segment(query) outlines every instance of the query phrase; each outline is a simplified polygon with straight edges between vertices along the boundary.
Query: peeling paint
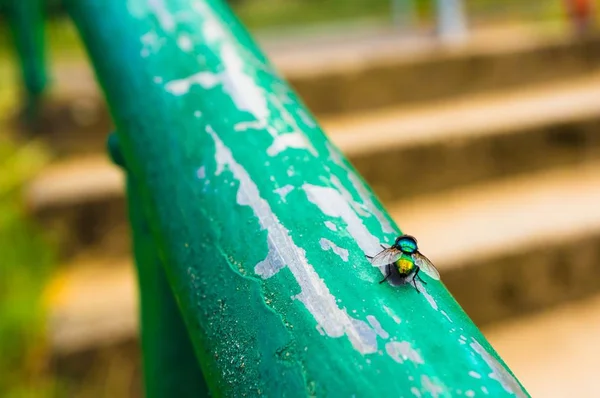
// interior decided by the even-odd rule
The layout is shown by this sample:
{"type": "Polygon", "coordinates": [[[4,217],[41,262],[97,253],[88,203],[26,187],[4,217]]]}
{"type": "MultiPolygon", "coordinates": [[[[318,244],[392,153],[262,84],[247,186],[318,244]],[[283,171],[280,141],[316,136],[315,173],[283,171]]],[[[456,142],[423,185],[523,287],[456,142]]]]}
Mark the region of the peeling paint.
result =
{"type": "Polygon", "coordinates": [[[177,38],[177,44],[180,49],[185,52],[190,52],[193,48],[193,42],[191,38],[187,35],[183,34],[177,38]]]}
{"type": "Polygon", "coordinates": [[[401,319],[388,307],[384,305],[383,306],[383,307],[386,313],[393,319],[395,323],[399,324],[401,323],[401,319]]]}
{"type": "Polygon", "coordinates": [[[489,393],[486,387],[484,386],[481,387],[482,392],[486,395],[489,395],[489,393]]]}
{"type": "Polygon", "coordinates": [[[321,238],[319,242],[322,249],[327,251],[331,249],[334,253],[340,257],[343,261],[347,262],[349,257],[349,253],[348,250],[343,248],[339,247],[331,241],[327,239],[323,238],[321,238]]]}
{"type": "Polygon", "coordinates": [[[380,323],[375,316],[369,314],[366,318],[370,325],[381,338],[385,339],[389,338],[389,333],[383,329],[380,323]]]}
{"type": "Polygon", "coordinates": [[[197,118],[200,118],[202,116],[202,112],[197,110],[197,111],[194,112],[194,116],[197,118]]]}
{"type": "Polygon", "coordinates": [[[291,185],[289,184],[282,187],[275,189],[274,192],[278,194],[280,196],[281,200],[285,202],[286,200],[286,196],[295,188],[291,185]]]}
{"type": "Polygon", "coordinates": [[[452,319],[449,316],[444,310],[441,310],[440,313],[447,318],[449,322],[453,323],[452,319]]]}
{"type": "MultiPolygon", "coordinates": [[[[364,253],[378,253],[381,249],[379,239],[370,233],[363,222],[350,205],[345,197],[335,189],[330,187],[326,187],[309,184],[304,184],[302,188],[306,193],[309,200],[320,208],[323,213],[331,217],[339,217],[343,219],[347,225],[347,231],[353,238],[364,253]]],[[[386,273],[384,267],[379,267],[382,274],[386,273]]]]}
{"type": "Polygon", "coordinates": [[[433,297],[429,294],[425,286],[422,282],[418,281],[416,281],[417,284],[420,291],[426,299],[432,308],[437,311],[438,307],[437,303],[433,297]]]}
{"type": "Polygon", "coordinates": [[[468,390],[465,392],[465,396],[469,397],[471,398],[475,396],[475,392],[472,390],[468,390]]]}
{"type": "Polygon", "coordinates": [[[275,156],[285,150],[290,148],[297,149],[302,149],[309,150],[312,154],[316,156],[314,149],[304,134],[299,132],[294,132],[290,133],[280,134],[275,136],[272,143],[267,150],[267,154],[270,156],[275,156]]]}
{"type": "Polygon", "coordinates": [[[419,389],[415,387],[411,387],[411,389],[410,390],[413,395],[417,397],[421,397],[421,394],[419,389]]]}
{"type": "Polygon", "coordinates": [[[169,32],[173,31],[176,25],[172,15],[166,7],[164,0],[148,0],[148,5],[158,20],[159,24],[164,31],[169,32]]]}
{"type": "Polygon", "coordinates": [[[236,202],[243,206],[249,206],[253,211],[260,224],[262,229],[267,231],[268,256],[255,266],[255,273],[265,279],[271,277],[285,267],[289,269],[300,287],[301,292],[291,298],[299,300],[312,315],[318,324],[329,337],[341,337],[346,335],[354,348],[362,354],[373,353],[377,351],[377,340],[375,332],[364,322],[353,318],[337,306],[335,298],[307,260],[305,250],[295,244],[288,231],[281,223],[270,207],[267,201],[262,198],[256,185],[243,167],[235,161],[231,152],[222,142],[212,128],[208,126],[207,131],[215,143],[215,157],[217,165],[216,175],[222,173],[227,167],[239,183],[236,202]]]}
{"type": "Polygon", "coordinates": [[[440,394],[444,393],[444,388],[443,388],[432,381],[428,376],[424,375],[422,376],[421,377],[421,382],[422,386],[432,397],[437,398],[440,394]]]}
{"type": "Polygon", "coordinates": [[[198,84],[204,88],[207,89],[214,87],[219,82],[219,78],[214,74],[210,72],[199,72],[186,78],[174,80],[169,82],[165,85],[165,90],[173,95],[180,96],[188,93],[190,89],[193,84],[198,84]]]}
{"type": "Polygon", "coordinates": [[[489,377],[499,382],[506,391],[513,394],[518,397],[527,397],[527,395],[514,377],[502,366],[498,360],[491,355],[475,338],[472,338],[471,348],[478,354],[479,354],[491,369],[491,373],[488,374],[489,377]]]}
{"type": "Polygon", "coordinates": [[[333,222],[329,221],[325,221],[324,223],[327,228],[333,231],[337,231],[337,227],[333,222]]]}
{"type": "Polygon", "coordinates": [[[370,216],[370,213],[365,210],[361,204],[357,203],[354,199],[352,195],[335,175],[331,175],[330,178],[332,183],[354,210],[357,213],[364,217],[370,216]]]}
{"type": "Polygon", "coordinates": [[[375,204],[372,199],[372,194],[368,189],[360,178],[353,171],[348,168],[343,160],[342,156],[336,148],[332,144],[328,142],[327,147],[331,158],[336,164],[345,169],[352,184],[358,193],[364,205],[371,214],[376,217],[381,226],[384,233],[396,233],[395,229],[392,226],[389,219],[384,214],[375,204]]]}
{"type": "Polygon", "coordinates": [[[478,373],[474,371],[469,371],[468,374],[472,377],[477,379],[481,379],[481,375],[478,373]]]}
{"type": "Polygon", "coordinates": [[[415,350],[414,350],[409,342],[397,342],[395,341],[386,343],[385,348],[388,355],[393,358],[396,362],[401,363],[407,360],[409,360],[416,364],[424,364],[423,360],[419,353],[415,350]]]}
{"type": "Polygon", "coordinates": [[[205,166],[201,166],[197,171],[197,177],[200,179],[204,179],[206,176],[206,170],[205,166]]]}

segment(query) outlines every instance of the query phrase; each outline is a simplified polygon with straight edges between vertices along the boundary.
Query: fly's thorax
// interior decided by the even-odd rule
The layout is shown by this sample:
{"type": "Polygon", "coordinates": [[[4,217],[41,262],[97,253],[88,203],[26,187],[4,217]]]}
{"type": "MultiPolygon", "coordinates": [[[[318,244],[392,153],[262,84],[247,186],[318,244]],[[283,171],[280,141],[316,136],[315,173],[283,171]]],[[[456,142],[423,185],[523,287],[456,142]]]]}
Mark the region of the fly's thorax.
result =
{"type": "Polygon", "coordinates": [[[399,273],[405,275],[409,274],[414,271],[415,267],[415,265],[414,261],[411,256],[404,254],[394,263],[397,268],[399,273]]]}
{"type": "Polygon", "coordinates": [[[418,249],[417,243],[415,238],[411,236],[407,235],[403,235],[396,239],[395,246],[399,249],[404,253],[407,254],[411,254],[415,253],[418,249]]]}

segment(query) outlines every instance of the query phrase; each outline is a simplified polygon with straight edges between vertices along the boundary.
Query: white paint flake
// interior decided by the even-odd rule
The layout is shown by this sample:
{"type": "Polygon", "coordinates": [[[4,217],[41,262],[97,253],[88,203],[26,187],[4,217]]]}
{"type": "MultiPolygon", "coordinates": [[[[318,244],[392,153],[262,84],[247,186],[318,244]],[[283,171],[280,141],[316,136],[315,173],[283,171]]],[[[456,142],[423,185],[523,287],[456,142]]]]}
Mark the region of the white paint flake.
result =
{"type": "Polygon", "coordinates": [[[452,319],[449,316],[444,310],[441,310],[440,313],[447,318],[449,322],[453,323],[452,319]]]}
{"type": "Polygon", "coordinates": [[[325,221],[324,223],[327,228],[333,231],[337,231],[337,227],[333,222],[329,221],[325,221]]]}
{"type": "Polygon", "coordinates": [[[383,329],[380,323],[376,318],[376,317],[372,315],[370,315],[366,316],[367,320],[371,326],[381,338],[385,339],[389,338],[389,333],[383,329]]]}
{"type": "Polygon", "coordinates": [[[465,392],[465,396],[469,397],[471,398],[475,396],[475,392],[472,390],[468,390],[465,392]]]}
{"type": "Polygon", "coordinates": [[[484,386],[481,387],[482,392],[486,395],[489,395],[489,393],[486,387],[484,386]]]}
{"type": "Polygon", "coordinates": [[[201,166],[197,171],[197,177],[200,179],[204,179],[206,176],[206,170],[205,166],[201,166]]]}
{"type": "Polygon", "coordinates": [[[481,375],[478,373],[474,371],[469,371],[468,374],[472,377],[477,379],[481,379],[481,375]]]}
{"type": "Polygon", "coordinates": [[[347,249],[341,248],[339,247],[331,241],[327,239],[323,238],[321,238],[319,242],[322,249],[326,251],[331,250],[342,259],[342,260],[346,262],[348,261],[349,253],[347,249]]]}
{"type": "Polygon", "coordinates": [[[302,149],[309,150],[312,154],[316,156],[316,152],[304,134],[300,132],[295,132],[291,133],[285,133],[277,135],[273,138],[273,142],[266,151],[269,156],[275,156],[285,150],[290,148],[297,149],[302,149]]]}
{"type": "Polygon", "coordinates": [[[188,93],[190,89],[193,84],[198,84],[204,88],[207,89],[214,87],[219,81],[218,76],[210,72],[200,72],[190,76],[186,78],[169,81],[165,86],[166,91],[174,95],[179,96],[183,95],[188,93]]]}
{"type": "MultiPolygon", "coordinates": [[[[306,193],[309,200],[318,206],[323,213],[331,217],[338,217],[343,219],[347,225],[347,230],[364,253],[375,253],[380,252],[379,239],[372,235],[366,227],[361,219],[356,213],[343,195],[334,188],[314,185],[310,184],[304,184],[302,188],[306,193]]],[[[372,280],[372,276],[367,276],[367,271],[362,277],[367,280],[372,280]]],[[[385,267],[380,267],[381,274],[385,273],[385,267]]]]}
{"type": "Polygon", "coordinates": [[[185,52],[190,52],[193,48],[193,42],[192,40],[189,36],[185,34],[181,34],[177,39],[177,44],[180,49],[185,52]]]}
{"type": "Polygon", "coordinates": [[[410,343],[405,341],[403,342],[397,342],[395,341],[386,343],[385,348],[388,355],[398,363],[402,363],[407,360],[409,360],[416,364],[424,364],[424,362],[420,355],[417,351],[413,349],[410,343]]]}
{"type": "Polygon", "coordinates": [[[421,282],[417,280],[416,282],[420,291],[426,299],[432,308],[437,311],[438,307],[437,303],[433,297],[427,292],[425,285],[421,282]]]}
{"type": "Polygon", "coordinates": [[[393,319],[395,323],[399,324],[401,323],[401,319],[388,307],[384,305],[383,306],[383,307],[386,313],[393,319]]]}
{"type": "Polygon", "coordinates": [[[330,175],[330,179],[332,183],[335,187],[341,194],[347,202],[351,205],[355,212],[359,214],[364,217],[367,217],[371,214],[364,209],[363,205],[355,201],[352,195],[335,175],[330,175]]]}
{"type": "Polygon", "coordinates": [[[202,117],[202,112],[198,110],[194,112],[194,117],[198,118],[202,117]]]}
{"type": "Polygon", "coordinates": [[[410,390],[413,395],[420,398],[421,396],[420,390],[416,387],[411,387],[411,390],[410,390]]]}
{"type": "Polygon", "coordinates": [[[433,398],[437,398],[438,396],[444,392],[444,388],[443,388],[432,381],[428,376],[424,375],[422,376],[421,377],[421,382],[422,386],[433,398]]]}
{"type": "Polygon", "coordinates": [[[258,188],[244,168],[235,161],[231,152],[223,143],[209,125],[207,132],[213,139],[215,143],[217,169],[216,175],[222,173],[227,167],[239,184],[237,195],[237,203],[242,206],[249,206],[253,211],[260,224],[262,229],[267,231],[268,254],[266,258],[255,266],[255,272],[264,279],[271,277],[284,267],[288,268],[296,280],[301,289],[300,293],[291,297],[300,301],[316,320],[317,326],[321,328],[327,336],[336,338],[346,335],[354,348],[362,354],[373,353],[377,351],[377,337],[374,331],[364,322],[349,316],[345,310],[339,308],[336,303],[336,299],[308,261],[306,257],[305,250],[297,246],[291,237],[288,230],[283,226],[268,204],[260,195],[258,188]]]}
{"type": "Polygon", "coordinates": [[[472,338],[472,342],[470,346],[486,363],[490,367],[491,371],[488,376],[501,384],[505,391],[519,397],[528,397],[518,382],[505,368],[502,364],[487,351],[479,342],[472,338]]]}
{"type": "Polygon", "coordinates": [[[283,202],[286,202],[286,196],[295,188],[291,185],[289,184],[282,187],[275,189],[274,192],[278,194],[283,202]]]}
{"type": "Polygon", "coordinates": [[[396,233],[389,220],[383,213],[374,203],[372,199],[372,195],[361,179],[357,176],[353,170],[349,169],[343,159],[341,154],[331,143],[327,143],[327,147],[331,158],[335,163],[346,171],[351,182],[358,193],[364,205],[370,213],[376,217],[381,226],[384,233],[396,233]]]}
{"type": "Polygon", "coordinates": [[[169,32],[173,31],[176,25],[172,15],[165,5],[164,0],[148,0],[148,5],[158,20],[159,24],[164,31],[169,32]]]}

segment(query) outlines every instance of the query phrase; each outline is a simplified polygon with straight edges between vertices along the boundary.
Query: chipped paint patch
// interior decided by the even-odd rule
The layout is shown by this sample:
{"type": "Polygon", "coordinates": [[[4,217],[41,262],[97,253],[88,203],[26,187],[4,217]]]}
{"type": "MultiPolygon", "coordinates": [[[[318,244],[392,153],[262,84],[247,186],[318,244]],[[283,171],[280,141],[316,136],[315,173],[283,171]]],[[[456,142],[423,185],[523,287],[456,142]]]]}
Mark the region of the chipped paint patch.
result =
{"type": "Polygon", "coordinates": [[[199,179],[204,179],[206,176],[206,170],[205,166],[201,166],[197,171],[197,173],[196,174],[199,179]]]}
{"type": "Polygon", "coordinates": [[[165,85],[165,90],[173,95],[180,96],[188,93],[192,85],[197,84],[201,86],[206,89],[211,88],[218,84],[219,80],[218,76],[210,72],[199,72],[186,78],[181,79],[173,80],[169,82],[165,85]]]}
{"type": "Polygon", "coordinates": [[[291,185],[289,184],[282,187],[275,189],[274,192],[278,194],[283,202],[287,201],[286,200],[286,196],[295,188],[291,185]]]}
{"type": "Polygon", "coordinates": [[[156,17],[162,29],[167,32],[170,32],[174,30],[176,24],[174,19],[172,15],[165,5],[164,0],[148,0],[148,5],[149,7],[156,17]]]}
{"type": "Polygon", "coordinates": [[[499,382],[506,391],[513,394],[518,397],[528,397],[514,376],[511,375],[498,360],[491,355],[475,338],[472,338],[472,342],[470,346],[486,363],[490,367],[491,371],[488,375],[491,378],[499,382]]]}
{"type": "Polygon", "coordinates": [[[370,325],[381,338],[385,339],[389,338],[389,333],[383,329],[380,323],[376,318],[376,317],[372,315],[368,315],[366,318],[370,325]]]}
{"type": "Polygon", "coordinates": [[[478,373],[474,371],[469,371],[468,374],[472,377],[477,379],[481,379],[481,375],[478,373]]]}
{"type": "Polygon", "coordinates": [[[342,195],[346,201],[350,204],[354,211],[364,217],[368,217],[370,215],[363,207],[363,206],[355,201],[352,195],[335,175],[331,175],[330,179],[332,183],[335,187],[342,195]]]}
{"type": "Polygon", "coordinates": [[[416,282],[418,285],[420,291],[426,299],[432,308],[437,311],[438,307],[437,303],[433,297],[429,294],[425,286],[422,282],[417,280],[416,282]]]}
{"type": "MultiPolygon", "coordinates": [[[[317,205],[324,214],[333,217],[342,218],[347,225],[347,231],[352,237],[364,253],[375,253],[380,252],[379,239],[372,235],[366,227],[360,217],[359,217],[343,195],[335,189],[330,187],[326,187],[309,184],[304,184],[302,188],[306,193],[309,201],[317,205]]],[[[379,267],[381,274],[385,274],[385,267],[379,267]]]]}
{"type": "Polygon", "coordinates": [[[399,324],[401,323],[401,319],[388,307],[384,305],[383,306],[383,307],[386,313],[393,319],[395,323],[399,324]]]}
{"type": "Polygon", "coordinates": [[[331,250],[337,255],[344,261],[347,262],[348,260],[349,254],[348,250],[343,248],[339,247],[331,241],[327,239],[323,238],[321,238],[319,242],[322,249],[326,251],[331,250]]]}
{"type": "Polygon", "coordinates": [[[274,136],[272,144],[268,148],[266,153],[270,156],[275,156],[287,149],[291,148],[296,149],[300,149],[309,150],[312,154],[316,156],[316,152],[304,134],[299,132],[293,132],[291,133],[287,133],[281,134],[274,136]]]}
{"type": "Polygon", "coordinates": [[[432,381],[428,376],[424,375],[422,376],[421,377],[421,382],[422,386],[432,397],[436,398],[441,394],[444,392],[444,388],[443,388],[432,381]]]}
{"type": "Polygon", "coordinates": [[[398,363],[403,363],[404,361],[409,360],[416,364],[424,364],[423,359],[417,351],[413,349],[410,343],[405,341],[403,342],[397,342],[395,341],[386,343],[385,348],[388,355],[398,363]]]}
{"type": "Polygon", "coordinates": [[[444,310],[441,310],[440,312],[443,316],[447,318],[449,322],[453,323],[452,319],[449,316],[444,310]]]}
{"type": "Polygon", "coordinates": [[[472,390],[468,390],[465,392],[465,396],[469,397],[471,398],[475,396],[475,392],[472,390]]]}
{"type": "Polygon", "coordinates": [[[217,165],[216,175],[222,173],[227,167],[239,184],[236,200],[239,205],[251,207],[262,229],[267,231],[268,253],[265,259],[257,264],[254,269],[256,273],[264,279],[271,277],[285,267],[289,269],[300,288],[300,293],[291,297],[301,302],[311,314],[327,336],[336,338],[346,335],[353,347],[362,354],[373,353],[377,351],[377,334],[364,322],[349,316],[346,311],[339,308],[336,303],[336,299],[314,269],[308,262],[305,250],[295,244],[288,231],[281,223],[266,200],[261,197],[258,188],[245,169],[235,161],[231,152],[222,142],[212,128],[208,126],[207,131],[214,141],[215,145],[215,158],[217,165]]]}
{"type": "Polygon", "coordinates": [[[181,34],[177,39],[177,44],[180,49],[185,52],[190,52],[193,48],[193,42],[192,40],[189,36],[185,34],[181,34]]]}
{"type": "Polygon", "coordinates": [[[358,193],[362,202],[369,212],[377,219],[381,226],[384,233],[396,233],[396,230],[392,226],[389,219],[384,214],[374,203],[372,194],[365,185],[358,175],[353,171],[348,168],[340,153],[329,141],[326,145],[332,160],[346,171],[352,184],[358,193]]]}
{"type": "Polygon", "coordinates": [[[486,395],[489,395],[489,392],[485,386],[482,386],[481,388],[482,392],[486,395]]]}
{"type": "Polygon", "coordinates": [[[337,227],[333,222],[329,221],[325,221],[324,223],[327,228],[333,231],[337,231],[337,227]]]}
{"type": "Polygon", "coordinates": [[[411,389],[410,390],[413,395],[417,397],[421,397],[421,394],[419,389],[415,387],[411,387],[411,389]]]}
{"type": "Polygon", "coordinates": [[[202,117],[202,112],[198,110],[194,112],[194,117],[198,118],[202,117]]]}

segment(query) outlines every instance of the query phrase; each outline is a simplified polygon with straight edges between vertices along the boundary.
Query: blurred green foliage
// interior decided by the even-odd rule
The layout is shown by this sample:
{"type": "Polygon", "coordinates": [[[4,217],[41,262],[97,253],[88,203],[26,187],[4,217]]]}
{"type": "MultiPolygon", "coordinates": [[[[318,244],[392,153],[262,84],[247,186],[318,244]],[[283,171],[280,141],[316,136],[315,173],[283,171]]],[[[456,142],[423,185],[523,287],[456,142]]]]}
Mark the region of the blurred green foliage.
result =
{"type": "MultiPolygon", "coordinates": [[[[21,200],[21,189],[23,182],[28,179],[46,163],[48,157],[42,146],[37,141],[17,145],[4,135],[0,135],[0,345],[0,397],[41,397],[52,396],[55,389],[54,382],[48,378],[46,370],[47,365],[45,315],[42,300],[43,288],[49,277],[54,261],[54,250],[49,238],[29,218],[21,200]]],[[[0,121],[0,126],[6,125],[0,121]]]]}

